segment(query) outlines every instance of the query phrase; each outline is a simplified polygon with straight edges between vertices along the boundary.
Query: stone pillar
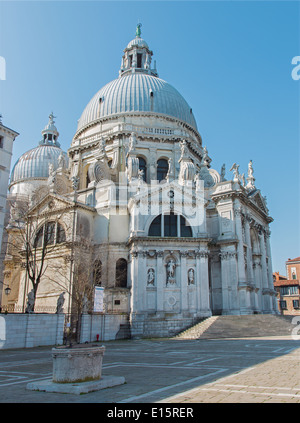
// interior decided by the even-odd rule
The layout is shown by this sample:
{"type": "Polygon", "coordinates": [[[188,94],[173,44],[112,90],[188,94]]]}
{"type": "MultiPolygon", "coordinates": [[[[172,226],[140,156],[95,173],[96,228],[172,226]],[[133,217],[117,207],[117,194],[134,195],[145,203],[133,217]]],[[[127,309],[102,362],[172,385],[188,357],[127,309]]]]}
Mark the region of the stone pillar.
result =
{"type": "Polygon", "coordinates": [[[132,251],[131,254],[131,267],[130,271],[131,279],[131,307],[131,313],[136,313],[138,310],[138,293],[137,289],[138,289],[137,285],[138,265],[138,255],[137,251],[132,251]]]}
{"type": "Polygon", "coordinates": [[[261,257],[261,271],[262,283],[263,305],[263,313],[270,313],[269,289],[268,282],[267,264],[266,261],[266,250],[265,243],[264,234],[261,230],[259,233],[259,238],[261,257]]]}
{"type": "Polygon", "coordinates": [[[266,252],[268,259],[268,282],[271,298],[270,297],[271,303],[271,309],[273,313],[278,313],[278,304],[276,295],[276,291],[274,288],[272,265],[270,238],[271,232],[267,229],[265,234],[266,240],[266,252]]]}
{"type": "MultiPolygon", "coordinates": [[[[143,303],[143,298],[145,298],[146,290],[143,283],[139,279],[142,274],[142,267],[140,264],[139,252],[135,250],[131,252],[131,307],[130,316],[131,330],[131,334],[133,338],[139,338],[143,336],[144,328],[144,310],[141,306],[143,303]],[[144,289],[144,292],[141,291],[144,289]]],[[[144,279],[146,278],[145,273],[145,266],[144,269],[144,279]]]]}
{"type": "Polygon", "coordinates": [[[251,217],[247,215],[245,218],[245,239],[247,247],[247,275],[248,285],[250,286],[251,290],[251,306],[253,310],[257,311],[258,309],[257,287],[255,284],[253,266],[252,251],[251,240],[250,229],[250,225],[251,217]]]}
{"type": "Polygon", "coordinates": [[[255,292],[257,304],[257,310],[258,312],[262,312],[263,307],[262,292],[261,269],[261,260],[260,255],[253,255],[252,257],[253,267],[253,271],[255,283],[255,292]]]}
{"type": "Polygon", "coordinates": [[[237,249],[237,253],[238,275],[238,282],[242,284],[245,284],[247,279],[246,280],[245,263],[244,258],[243,237],[242,223],[241,216],[241,209],[239,208],[235,208],[234,212],[235,216],[235,226],[236,236],[238,240],[237,249]]]}
{"type": "Polygon", "coordinates": [[[187,262],[186,257],[187,259],[187,253],[186,251],[182,251],[181,253],[180,251],[180,256],[181,264],[180,262],[181,270],[181,312],[184,312],[188,310],[188,295],[187,270],[188,272],[187,266],[187,262]]]}
{"type": "Polygon", "coordinates": [[[164,290],[166,278],[165,269],[163,262],[163,251],[157,251],[157,256],[156,254],[157,260],[157,312],[163,312],[164,310],[163,302],[164,300],[164,290]]]}
{"type": "Polygon", "coordinates": [[[197,296],[198,300],[197,304],[197,308],[199,315],[204,316],[211,316],[211,313],[209,297],[209,285],[208,262],[208,251],[205,249],[201,249],[196,252],[196,276],[197,296]]]}
{"type": "Polygon", "coordinates": [[[236,236],[238,240],[237,249],[237,254],[238,276],[238,285],[240,301],[239,300],[241,309],[240,310],[241,314],[248,314],[251,312],[250,290],[247,282],[245,265],[244,250],[243,234],[242,221],[242,214],[241,209],[236,199],[235,202],[235,208],[234,212],[235,216],[235,224],[236,236]]]}
{"type": "Polygon", "coordinates": [[[240,314],[239,308],[238,295],[238,278],[237,259],[237,255],[233,248],[227,249],[226,247],[222,247],[220,252],[221,266],[222,288],[222,315],[240,314]]]}

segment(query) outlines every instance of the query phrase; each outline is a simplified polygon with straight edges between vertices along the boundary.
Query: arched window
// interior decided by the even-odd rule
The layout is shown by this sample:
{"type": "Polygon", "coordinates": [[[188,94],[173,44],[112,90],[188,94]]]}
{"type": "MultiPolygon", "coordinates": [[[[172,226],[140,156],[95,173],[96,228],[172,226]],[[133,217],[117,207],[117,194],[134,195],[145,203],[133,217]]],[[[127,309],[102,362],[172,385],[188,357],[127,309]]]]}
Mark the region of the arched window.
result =
{"type": "Polygon", "coordinates": [[[94,286],[101,286],[102,284],[102,263],[100,259],[96,259],[94,263],[93,276],[93,282],[94,286]]]}
{"type": "Polygon", "coordinates": [[[89,173],[87,170],[86,177],[86,189],[91,181],[90,180],[89,173]]]}
{"type": "Polygon", "coordinates": [[[65,231],[63,227],[60,223],[56,222],[48,222],[42,226],[37,232],[34,242],[34,248],[38,248],[45,247],[49,245],[58,244],[66,241],[66,236],[65,231]]]}
{"type": "Polygon", "coordinates": [[[116,287],[120,287],[125,288],[127,287],[127,262],[125,259],[121,258],[117,260],[116,265],[116,287]]]}
{"type": "Polygon", "coordinates": [[[157,163],[157,179],[159,182],[165,179],[167,175],[168,171],[168,161],[164,159],[159,159],[157,163]]]}
{"type": "Polygon", "coordinates": [[[162,216],[160,215],[156,217],[151,224],[150,228],[149,229],[149,236],[161,236],[162,231],[161,230],[161,223],[162,219],[161,218],[162,216]]]}
{"type": "Polygon", "coordinates": [[[62,243],[66,241],[66,236],[65,231],[62,225],[58,223],[57,222],[56,239],[56,243],[62,243]]]}
{"type": "Polygon", "coordinates": [[[143,179],[146,183],[146,175],[147,167],[145,159],[141,157],[138,157],[139,163],[139,170],[143,170],[143,179]]]}
{"type": "Polygon", "coordinates": [[[183,216],[174,214],[175,213],[169,213],[171,214],[160,215],[155,218],[152,222],[150,226],[148,234],[149,236],[170,237],[192,237],[192,230],[190,226],[186,220],[183,216]]]}

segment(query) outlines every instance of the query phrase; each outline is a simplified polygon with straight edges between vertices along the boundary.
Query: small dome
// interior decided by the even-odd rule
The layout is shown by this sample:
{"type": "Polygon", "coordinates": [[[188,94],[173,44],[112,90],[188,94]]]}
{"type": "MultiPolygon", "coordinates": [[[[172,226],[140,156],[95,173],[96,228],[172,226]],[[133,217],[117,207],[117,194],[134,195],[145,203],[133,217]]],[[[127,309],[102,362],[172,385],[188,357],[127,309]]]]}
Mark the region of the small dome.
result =
{"type": "Polygon", "coordinates": [[[26,180],[36,178],[48,178],[49,174],[49,165],[52,164],[56,170],[58,166],[58,159],[61,153],[63,155],[67,164],[68,158],[66,153],[60,148],[56,146],[52,145],[41,145],[30,150],[25,153],[18,159],[13,168],[11,173],[10,184],[23,180],[26,180]]]}
{"type": "Polygon", "coordinates": [[[136,37],[136,38],[129,42],[126,48],[129,49],[134,46],[143,47],[149,49],[149,47],[145,40],[139,37],[136,37]]]}
{"type": "Polygon", "coordinates": [[[12,170],[10,180],[10,185],[20,181],[37,178],[40,179],[47,179],[49,176],[49,165],[52,164],[55,170],[59,167],[59,156],[62,154],[64,159],[63,161],[66,165],[68,162],[68,155],[60,147],[60,145],[57,140],[59,134],[54,124],[54,117],[52,112],[49,116],[49,121],[45,128],[42,130],[43,139],[40,141],[38,146],[24,153],[16,162],[12,170]]]}

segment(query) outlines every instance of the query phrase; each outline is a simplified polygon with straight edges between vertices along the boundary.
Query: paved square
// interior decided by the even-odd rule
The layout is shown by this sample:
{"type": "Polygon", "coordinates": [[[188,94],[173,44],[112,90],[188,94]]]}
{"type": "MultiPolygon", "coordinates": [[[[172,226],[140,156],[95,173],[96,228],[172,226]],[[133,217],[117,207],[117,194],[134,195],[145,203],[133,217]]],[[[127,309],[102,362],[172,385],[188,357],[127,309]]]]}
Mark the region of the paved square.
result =
{"type": "Polygon", "coordinates": [[[179,403],[234,403],[293,402],[300,403],[300,342],[287,338],[273,338],[214,340],[169,340],[165,339],[149,340],[134,340],[103,342],[106,347],[103,365],[103,375],[125,376],[126,384],[82,395],[36,392],[27,390],[26,386],[29,382],[47,379],[51,380],[52,372],[51,346],[29,349],[0,350],[0,403],[23,403],[153,403],[157,402],[170,404],[179,403]]]}

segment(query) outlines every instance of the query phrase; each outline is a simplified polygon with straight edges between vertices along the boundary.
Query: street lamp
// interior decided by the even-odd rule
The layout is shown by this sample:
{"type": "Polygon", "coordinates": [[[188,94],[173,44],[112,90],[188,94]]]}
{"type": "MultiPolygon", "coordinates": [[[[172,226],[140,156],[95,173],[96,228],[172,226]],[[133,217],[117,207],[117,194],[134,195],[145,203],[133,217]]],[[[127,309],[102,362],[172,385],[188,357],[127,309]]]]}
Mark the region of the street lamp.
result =
{"type": "Polygon", "coordinates": [[[7,286],[4,291],[6,292],[4,293],[8,296],[11,292],[11,288],[8,286],[7,286]]]}

